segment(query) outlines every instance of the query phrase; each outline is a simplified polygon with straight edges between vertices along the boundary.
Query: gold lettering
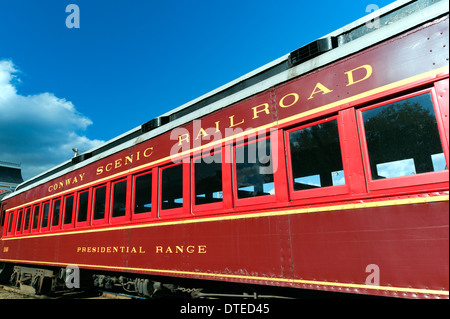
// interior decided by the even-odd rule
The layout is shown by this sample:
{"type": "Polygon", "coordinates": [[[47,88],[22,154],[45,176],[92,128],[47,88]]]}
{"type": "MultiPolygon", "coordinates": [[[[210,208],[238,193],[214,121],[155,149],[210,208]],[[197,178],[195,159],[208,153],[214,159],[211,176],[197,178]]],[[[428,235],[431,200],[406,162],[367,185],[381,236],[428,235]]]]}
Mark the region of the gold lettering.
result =
{"type": "Polygon", "coordinates": [[[116,169],[122,166],[122,159],[117,159],[115,162],[115,169],[116,169]]]}
{"type": "Polygon", "coordinates": [[[133,161],[133,155],[129,156],[126,156],[125,159],[125,165],[129,164],[127,163],[132,163],[133,161]]]}
{"type": "Polygon", "coordinates": [[[144,152],[144,157],[150,157],[153,153],[153,147],[149,147],[151,148],[147,148],[144,152]],[[147,155],[147,151],[151,150],[149,151],[151,151],[150,154],[147,155]]]}
{"type": "Polygon", "coordinates": [[[268,103],[264,103],[264,104],[259,105],[252,108],[253,112],[254,115],[252,119],[255,119],[259,117],[257,113],[264,112],[268,115],[270,114],[269,108],[269,104],[268,103]],[[264,108],[260,110],[257,109],[262,106],[264,108]]]}
{"type": "Polygon", "coordinates": [[[161,246],[156,246],[156,253],[163,253],[163,247],[161,246]]]}
{"type": "Polygon", "coordinates": [[[200,245],[202,246],[198,246],[198,253],[200,254],[204,254],[208,253],[206,251],[207,246],[205,245],[200,245]]]}
{"type": "Polygon", "coordinates": [[[324,95],[333,91],[329,89],[322,84],[318,82],[315,87],[312,93],[308,99],[309,100],[315,98],[312,96],[320,92],[324,92],[322,94],[324,95]]]}
{"type": "Polygon", "coordinates": [[[180,253],[178,252],[183,253],[184,251],[184,246],[176,246],[176,253],[180,253]]]}
{"type": "Polygon", "coordinates": [[[112,165],[114,164],[111,163],[107,164],[105,168],[107,172],[111,171],[112,167],[112,165]],[[108,170],[108,165],[110,167],[108,170]]]}
{"type": "Polygon", "coordinates": [[[139,249],[139,253],[145,254],[144,253],[146,252],[142,250],[142,246],[140,246],[139,249]]]}
{"type": "Polygon", "coordinates": [[[83,179],[85,175],[85,173],[81,174],[79,174],[80,180],[81,181],[83,181],[83,179]]]}
{"type": "Polygon", "coordinates": [[[48,192],[52,192],[53,191],[53,187],[51,184],[48,189],[48,192]]]}
{"type": "Polygon", "coordinates": [[[181,146],[183,141],[187,141],[185,142],[189,143],[189,134],[188,133],[178,136],[179,141],[179,145],[181,146]]]}
{"type": "Polygon", "coordinates": [[[131,253],[137,253],[136,248],[134,247],[132,247],[131,253]]]}
{"type": "Polygon", "coordinates": [[[230,125],[229,128],[231,128],[244,123],[245,121],[245,119],[241,119],[243,120],[239,123],[236,123],[235,125],[234,120],[235,115],[233,115],[229,117],[230,121],[230,125]]]}
{"type": "Polygon", "coordinates": [[[72,180],[72,184],[74,184],[78,183],[77,177],[74,177],[73,182],[72,180]]]}
{"type": "Polygon", "coordinates": [[[214,133],[220,132],[219,126],[220,122],[221,121],[219,121],[215,122],[215,124],[216,132],[214,133]]]}
{"type": "Polygon", "coordinates": [[[173,253],[171,248],[172,247],[168,246],[165,252],[165,253],[169,253],[172,254],[173,253]]]}
{"type": "Polygon", "coordinates": [[[103,172],[103,166],[101,166],[97,168],[97,175],[101,175],[103,172]]]}
{"type": "Polygon", "coordinates": [[[199,133],[197,135],[196,140],[200,139],[199,138],[199,137],[204,136],[205,136],[205,137],[209,135],[210,134],[207,134],[205,130],[202,128],[200,128],[199,133]]]}
{"type": "Polygon", "coordinates": [[[361,82],[367,79],[372,75],[373,71],[372,66],[370,65],[364,65],[349,71],[344,73],[347,75],[348,79],[348,84],[345,86],[350,86],[357,83],[361,82]],[[353,72],[360,69],[365,69],[365,71],[366,73],[364,77],[360,79],[355,81],[354,79],[353,72]]]}
{"type": "Polygon", "coordinates": [[[287,108],[295,104],[296,104],[299,99],[299,95],[296,93],[292,93],[285,95],[280,101],[279,103],[280,107],[285,108],[287,108]],[[294,97],[294,101],[288,105],[287,106],[284,102],[285,98],[290,97],[288,96],[292,96],[294,97]]]}
{"type": "Polygon", "coordinates": [[[195,249],[195,247],[193,246],[188,246],[186,250],[187,252],[191,254],[194,253],[195,249]]]}

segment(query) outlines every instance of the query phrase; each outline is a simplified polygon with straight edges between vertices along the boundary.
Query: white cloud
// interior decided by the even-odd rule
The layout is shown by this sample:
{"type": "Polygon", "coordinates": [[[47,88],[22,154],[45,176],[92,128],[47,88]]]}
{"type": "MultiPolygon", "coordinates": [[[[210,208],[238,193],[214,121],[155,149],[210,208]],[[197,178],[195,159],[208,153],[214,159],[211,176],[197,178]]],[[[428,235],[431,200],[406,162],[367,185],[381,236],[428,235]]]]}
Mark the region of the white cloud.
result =
{"type": "Polygon", "coordinates": [[[0,161],[22,163],[22,173],[25,180],[69,159],[73,156],[72,148],[76,147],[81,151],[86,151],[104,142],[99,140],[92,140],[81,134],[88,126],[92,125],[92,121],[77,111],[73,103],[47,92],[34,95],[24,96],[17,93],[16,85],[21,82],[17,75],[18,71],[11,60],[0,60],[0,161]]]}

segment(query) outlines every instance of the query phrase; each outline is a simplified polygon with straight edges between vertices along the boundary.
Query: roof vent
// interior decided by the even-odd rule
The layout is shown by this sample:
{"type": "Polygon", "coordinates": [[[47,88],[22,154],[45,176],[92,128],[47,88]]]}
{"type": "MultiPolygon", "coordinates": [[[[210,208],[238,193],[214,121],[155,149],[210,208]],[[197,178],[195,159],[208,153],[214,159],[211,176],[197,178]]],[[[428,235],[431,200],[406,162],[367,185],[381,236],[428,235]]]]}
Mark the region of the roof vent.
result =
{"type": "Polygon", "coordinates": [[[168,123],[170,121],[170,117],[168,116],[162,116],[157,118],[156,118],[142,125],[141,128],[142,133],[146,133],[156,128],[168,123]]]}
{"type": "Polygon", "coordinates": [[[291,67],[295,66],[315,57],[320,55],[337,47],[338,46],[337,37],[329,37],[327,38],[322,38],[308,44],[290,53],[289,60],[289,66],[291,67]]]}
{"type": "Polygon", "coordinates": [[[74,165],[79,163],[92,157],[92,152],[88,152],[90,153],[85,153],[72,158],[72,164],[74,165]]]}

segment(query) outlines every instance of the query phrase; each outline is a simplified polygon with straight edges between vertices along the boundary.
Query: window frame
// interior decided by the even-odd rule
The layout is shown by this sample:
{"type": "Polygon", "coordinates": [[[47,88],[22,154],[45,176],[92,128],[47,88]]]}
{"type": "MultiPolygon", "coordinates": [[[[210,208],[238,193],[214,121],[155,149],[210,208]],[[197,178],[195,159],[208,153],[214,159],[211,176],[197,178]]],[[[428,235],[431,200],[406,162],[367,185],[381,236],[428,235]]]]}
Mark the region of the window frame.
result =
{"type": "Polygon", "coordinates": [[[49,201],[42,202],[41,210],[41,214],[39,230],[41,232],[49,231],[50,229],[52,214],[52,207],[50,199],[49,201]],[[42,225],[44,221],[45,207],[47,205],[48,205],[48,209],[47,224],[45,227],[42,225]]]}
{"type": "Polygon", "coordinates": [[[131,205],[130,209],[131,213],[131,220],[138,220],[152,218],[156,217],[157,213],[158,205],[158,173],[157,168],[152,168],[152,169],[132,175],[131,186],[132,186],[131,199],[131,205]],[[151,183],[152,187],[151,194],[152,206],[150,212],[137,213],[135,212],[136,192],[136,182],[138,177],[139,177],[151,174],[151,183]]]}
{"type": "Polygon", "coordinates": [[[445,134],[440,124],[440,120],[441,114],[439,105],[434,88],[430,87],[422,90],[392,98],[384,101],[360,108],[356,110],[357,116],[357,122],[360,139],[360,143],[364,162],[368,191],[375,191],[379,190],[413,186],[421,186],[434,183],[445,182],[449,180],[448,169],[443,171],[421,173],[412,175],[394,177],[383,179],[374,180],[372,177],[372,173],[363,118],[363,112],[369,110],[398,102],[429,93],[431,97],[441,144],[445,159],[448,167],[448,153],[445,149],[445,134]]]}
{"type": "Polygon", "coordinates": [[[40,231],[41,219],[41,203],[39,203],[32,206],[32,218],[31,229],[31,233],[35,233],[40,231]],[[37,227],[35,228],[33,228],[36,212],[36,208],[38,208],[37,215],[37,227]]]}
{"type": "Polygon", "coordinates": [[[237,170],[236,163],[237,165],[236,151],[238,147],[244,147],[247,145],[254,143],[258,143],[259,141],[269,139],[271,149],[272,161],[276,161],[273,156],[276,152],[279,158],[279,149],[275,149],[275,145],[279,145],[279,140],[275,143],[273,143],[274,138],[273,137],[272,132],[267,132],[267,134],[263,136],[256,136],[256,134],[250,134],[246,138],[239,141],[234,144],[232,148],[232,162],[233,196],[234,206],[237,207],[251,205],[265,204],[274,203],[278,201],[281,183],[278,182],[279,171],[273,172],[274,194],[250,197],[248,198],[238,198],[237,177],[237,170]]]}
{"type": "Polygon", "coordinates": [[[78,192],[77,191],[76,200],[76,209],[75,216],[76,214],[75,221],[75,227],[86,227],[91,225],[91,210],[93,203],[92,199],[93,193],[93,188],[89,188],[89,189],[82,190],[78,192]],[[87,211],[86,216],[86,220],[84,221],[78,221],[80,205],[80,196],[85,193],[88,193],[87,211]]]}
{"type": "Polygon", "coordinates": [[[109,182],[104,184],[103,184],[93,187],[92,192],[91,214],[91,226],[107,224],[108,223],[109,215],[109,201],[110,187],[111,183],[109,182]],[[104,217],[99,219],[94,219],[95,211],[96,190],[103,187],[105,187],[105,200],[104,217]]]}
{"type": "Polygon", "coordinates": [[[173,163],[159,167],[158,178],[159,176],[158,189],[158,218],[170,218],[174,216],[182,215],[186,215],[190,214],[190,165],[191,161],[190,156],[189,158],[185,158],[176,163],[173,163]],[[182,165],[182,193],[183,203],[181,207],[167,209],[163,209],[162,196],[163,187],[162,186],[163,180],[162,175],[164,170],[178,165],[182,165]]]}
{"type": "Polygon", "coordinates": [[[23,219],[24,217],[23,223],[23,227],[22,234],[28,234],[31,232],[32,222],[31,224],[31,219],[33,215],[32,206],[28,206],[24,208],[24,214],[23,219]],[[28,226],[26,229],[25,227],[28,222],[28,226]],[[28,215],[28,221],[27,218],[27,213],[28,215]]]}
{"type": "Polygon", "coordinates": [[[24,218],[24,208],[21,208],[17,210],[17,214],[15,216],[15,223],[14,231],[15,235],[20,235],[22,234],[22,230],[24,218]],[[19,220],[20,218],[20,222],[19,220]]]}
{"type": "Polygon", "coordinates": [[[15,231],[16,215],[17,211],[10,211],[9,213],[8,211],[8,216],[7,220],[6,231],[7,236],[11,236],[14,235],[15,231]]]}
{"type": "Polygon", "coordinates": [[[295,200],[312,198],[348,194],[349,192],[349,180],[348,173],[350,169],[346,163],[344,153],[346,148],[343,142],[342,136],[344,136],[344,128],[339,114],[338,114],[308,123],[303,123],[285,130],[285,137],[286,159],[288,182],[288,186],[291,200],[295,200]],[[338,137],[340,145],[341,157],[344,172],[345,184],[341,185],[320,187],[315,189],[297,190],[294,189],[294,180],[291,156],[291,148],[289,136],[290,133],[328,122],[334,121],[335,120],[337,121],[338,133],[338,137]]]}
{"type": "Polygon", "coordinates": [[[131,180],[131,176],[128,176],[111,182],[110,190],[109,205],[109,219],[111,223],[119,223],[124,222],[130,220],[130,209],[131,195],[130,190],[131,180]],[[125,215],[121,216],[113,217],[114,199],[114,197],[115,185],[122,182],[126,182],[125,199],[125,215]]]}
{"type": "Polygon", "coordinates": [[[50,231],[59,230],[61,229],[62,222],[63,206],[63,197],[57,197],[52,200],[51,207],[50,216],[51,214],[50,223],[50,231]],[[55,214],[55,210],[56,204],[59,201],[60,208],[59,206],[58,223],[55,225],[53,225],[54,221],[55,214]]]}
{"type": "Polygon", "coordinates": [[[226,185],[225,178],[227,169],[226,160],[226,152],[220,147],[215,147],[206,154],[202,153],[197,154],[192,157],[191,166],[191,180],[192,184],[191,189],[192,189],[191,196],[192,207],[194,213],[202,213],[208,212],[212,210],[224,210],[226,203],[226,185]],[[222,179],[221,181],[222,185],[222,201],[214,203],[198,204],[195,203],[196,198],[195,191],[195,160],[210,156],[214,156],[219,153],[221,157],[222,179]]]}
{"type": "Polygon", "coordinates": [[[62,223],[62,229],[70,229],[75,227],[75,213],[77,193],[71,193],[64,196],[63,205],[63,211],[61,223],[62,223]],[[66,224],[65,221],[67,212],[66,210],[67,200],[69,197],[73,197],[72,210],[71,222],[66,224]]]}

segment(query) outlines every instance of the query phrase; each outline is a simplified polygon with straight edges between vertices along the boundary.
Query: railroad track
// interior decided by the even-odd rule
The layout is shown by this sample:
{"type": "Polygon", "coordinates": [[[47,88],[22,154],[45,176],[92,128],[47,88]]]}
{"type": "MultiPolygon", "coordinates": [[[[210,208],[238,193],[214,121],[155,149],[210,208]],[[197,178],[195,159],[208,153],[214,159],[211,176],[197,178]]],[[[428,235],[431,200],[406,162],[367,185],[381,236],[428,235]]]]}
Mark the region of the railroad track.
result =
{"type": "Polygon", "coordinates": [[[31,292],[25,291],[18,288],[6,285],[0,285],[0,300],[3,299],[134,299],[138,297],[134,296],[110,292],[103,291],[90,289],[81,289],[60,291],[54,292],[48,295],[37,295],[31,292]]]}

